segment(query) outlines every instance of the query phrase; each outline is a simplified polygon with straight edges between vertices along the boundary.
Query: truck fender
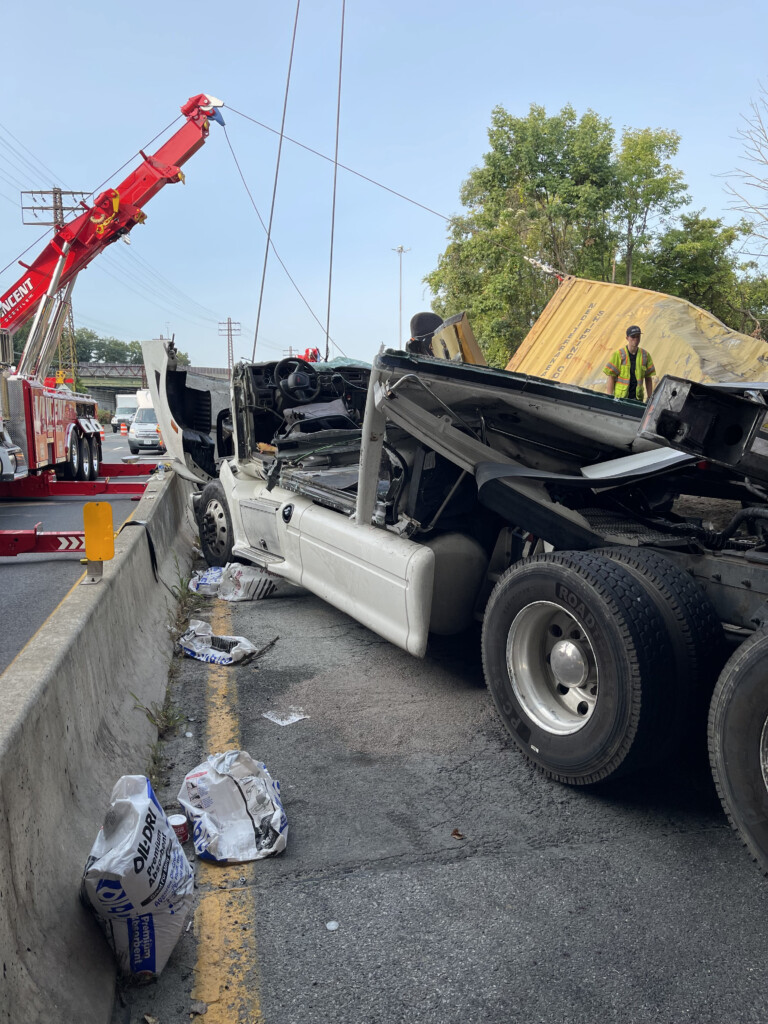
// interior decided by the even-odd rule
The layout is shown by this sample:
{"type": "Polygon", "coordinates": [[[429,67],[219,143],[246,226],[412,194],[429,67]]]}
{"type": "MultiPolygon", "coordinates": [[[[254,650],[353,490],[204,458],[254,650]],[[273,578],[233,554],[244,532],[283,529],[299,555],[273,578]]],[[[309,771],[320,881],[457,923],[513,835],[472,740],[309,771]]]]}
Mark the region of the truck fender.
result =
{"type": "Polygon", "coordinates": [[[100,425],[96,419],[92,417],[81,417],[76,421],[82,432],[87,435],[100,434],[100,425]]]}

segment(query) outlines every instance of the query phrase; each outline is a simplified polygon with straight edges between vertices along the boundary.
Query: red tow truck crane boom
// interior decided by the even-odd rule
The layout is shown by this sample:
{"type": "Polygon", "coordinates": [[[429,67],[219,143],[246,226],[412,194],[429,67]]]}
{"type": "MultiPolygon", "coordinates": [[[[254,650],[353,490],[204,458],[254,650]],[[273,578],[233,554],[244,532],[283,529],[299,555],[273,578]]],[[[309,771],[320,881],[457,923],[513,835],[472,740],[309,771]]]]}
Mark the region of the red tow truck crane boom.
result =
{"type": "MultiPolygon", "coordinates": [[[[211,119],[224,123],[219,110],[223,102],[205,94],[197,94],[180,107],[186,123],[151,156],[139,151],[143,162],[119,184],[102,192],[91,206],[83,205],[83,212],[55,231],[53,237],[32,264],[21,263],[25,273],[0,296],[0,366],[5,365],[0,381],[0,497],[38,496],[53,492],[55,478],[95,482],[101,467],[100,429],[94,400],[65,388],[45,386],[44,380],[65,321],[76,276],[103,250],[146,219],[143,207],[167,184],[185,180],[180,167],[206,142],[211,119]],[[32,318],[32,328],[14,373],[12,335],[32,318]]],[[[103,489],[87,489],[84,484],[82,493],[101,493],[103,489]]]]}

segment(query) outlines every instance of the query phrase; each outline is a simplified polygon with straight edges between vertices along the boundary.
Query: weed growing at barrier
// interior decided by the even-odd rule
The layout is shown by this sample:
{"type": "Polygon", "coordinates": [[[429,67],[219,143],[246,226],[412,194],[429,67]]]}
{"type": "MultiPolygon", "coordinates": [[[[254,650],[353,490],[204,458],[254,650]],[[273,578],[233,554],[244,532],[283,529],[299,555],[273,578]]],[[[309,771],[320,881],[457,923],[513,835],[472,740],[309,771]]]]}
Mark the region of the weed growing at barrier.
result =
{"type": "Polygon", "coordinates": [[[204,597],[188,588],[191,576],[183,573],[176,556],[174,556],[176,578],[176,582],[169,588],[176,601],[175,611],[171,611],[168,627],[175,642],[187,629],[189,619],[201,606],[204,602],[204,597]]]}
{"type": "Polygon", "coordinates": [[[149,749],[149,757],[145,772],[146,777],[150,780],[153,790],[157,793],[163,783],[162,774],[166,767],[166,761],[162,753],[160,740],[151,745],[149,749]]]}
{"type": "Polygon", "coordinates": [[[157,728],[159,739],[185,722],[185,715],[180,709],[171,703],[170,695],[168,692],[162,705],[154,701],[150,705],[146,705],[132,692],[130,692],[135,701],[134,708],[143,712],[151,724],[157,728]]]}

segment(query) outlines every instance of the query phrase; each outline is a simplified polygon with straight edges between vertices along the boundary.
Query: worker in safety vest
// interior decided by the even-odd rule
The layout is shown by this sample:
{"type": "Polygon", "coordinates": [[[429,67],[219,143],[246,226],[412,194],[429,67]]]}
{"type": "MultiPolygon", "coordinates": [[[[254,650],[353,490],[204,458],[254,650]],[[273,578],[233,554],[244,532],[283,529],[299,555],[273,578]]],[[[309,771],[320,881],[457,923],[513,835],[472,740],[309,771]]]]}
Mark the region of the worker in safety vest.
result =
{"type": "Polygon", "coordinates": [[[647,387],[647,396],[649,400],[653,391],[653,377],[656,372],[650,353],[640,346],[641,328],[633,324],[626,331],[626,345],[613,353],[602,371],[607,375],[606,392],[617,398],[626,398],[645,401],[644,391],[647,387]]]}

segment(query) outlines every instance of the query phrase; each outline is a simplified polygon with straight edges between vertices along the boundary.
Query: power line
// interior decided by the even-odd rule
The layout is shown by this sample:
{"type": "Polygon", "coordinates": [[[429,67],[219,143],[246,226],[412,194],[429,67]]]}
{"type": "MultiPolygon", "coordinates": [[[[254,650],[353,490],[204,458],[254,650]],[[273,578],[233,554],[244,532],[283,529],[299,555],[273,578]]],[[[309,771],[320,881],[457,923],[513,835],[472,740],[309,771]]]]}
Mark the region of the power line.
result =
{"type": "MultiPolygon", "coordinates": [[[[324,330],[322,323],[311,307],[298,285],[290,273],[285,263],[275,247],[274,242],[270,240],[270,246],[275,257],[280,264],[283,270],[312,317],[321,329],[324,330]]],[[[247,183],[225,127],[224,133],[237,170],[247,194],[261,225],[266,233],[267,227],[260,213],[247,183]]],[[[331,343],[344,355],[339,345],[331,339],[331,343]]]]}
{"type": "Polygon", "coordinates": [[[45,171],[49,175],[56,181],[59,177],[53,172],[37,157],[0,121],[0,128],[4,131],[28,153],[33,157],[33,158],[45,171]]]}
{"type": "MultiPolygon", "coordinates": [[[[447,222],[452,218],[438,212],[423,204],[370,177],[339,162],[338,167],[388,192],[405,201],[439,217],[447,222]]],[[[226,109],[274,134],[280,134],[277,130],[256,119],[237,110],[229,105],[226,109]]],[[[328,162],[333,163],[334,159],[290,137],[285,134],[284,139],[315,155],[328,162]]]]}

